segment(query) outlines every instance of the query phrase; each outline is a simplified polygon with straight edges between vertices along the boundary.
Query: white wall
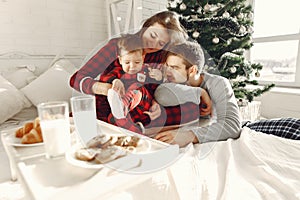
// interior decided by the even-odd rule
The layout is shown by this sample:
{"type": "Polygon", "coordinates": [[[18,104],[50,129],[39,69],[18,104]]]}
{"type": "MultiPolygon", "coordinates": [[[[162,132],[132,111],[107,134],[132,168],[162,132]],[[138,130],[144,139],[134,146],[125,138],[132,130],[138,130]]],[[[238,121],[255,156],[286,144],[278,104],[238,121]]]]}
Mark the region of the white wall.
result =
{"type": "MultiPolygon", "coordinates": [[[[84,1],[80,0],[0,0],[0,54],[15,51],[20,51],[32,54],[47,54],[54,55],[58,54],[81,55],[85,55],[91,51],[98,44],[108,39],[105,0],[88,0],[84,1]]],[[[142,18],[144,19],[161,10],[165,10],[167,0],[143,0],[142,18]]]]}
{"type": "Polygon", "coordinates": [[[279,88],[275,88],[270,91],[265,93],[260,97],[259,96],[258,100],[261,100],[261,116],[268,118],[289,117],[291,117],[300,118],[300,90],[298,89],[279,88]]]}
{"type": "Polygon", "coordinates": [[[0,53],[15,51],[21,51],[33,54],[70,54],[85,55],[95,44],[107,37],[107,30],[105,12],[105,8],[102,1],[96,0],[81,1],[79,0],[5,0],[0,2],[0,53]]]}
{"type": "Polygon", "coordinates": [[[143,19],[145,19],[151,16],[159,11],[166,10],[167,10],[167,0],[144,0],[142,1],[143,11],[143,19]]]}

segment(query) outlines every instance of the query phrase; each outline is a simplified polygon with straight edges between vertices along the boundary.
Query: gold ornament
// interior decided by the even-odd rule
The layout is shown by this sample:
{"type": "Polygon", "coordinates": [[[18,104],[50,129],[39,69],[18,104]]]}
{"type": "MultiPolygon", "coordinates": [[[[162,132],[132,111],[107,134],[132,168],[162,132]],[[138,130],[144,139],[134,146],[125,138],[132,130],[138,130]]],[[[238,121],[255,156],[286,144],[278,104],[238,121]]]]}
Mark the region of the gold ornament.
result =
{"type": "Polygon", "coordinates": [[[218,44],[219,42],[219,38],[215,36],[212,40],[212,41],[214,44],[218,44]]]}
{"type": "Polygon", "coordinates": [[[222,16],[226,18],[230,17],[230,14],[226,11],[225,11],[222,16]]]}
{"type": "Polygon", "coordinates": [[[200,34],[199,32],[195,31],[194,31],[192,35],[194,39],[195,38],[198,38],[200,34]]]}
{"type": "Polygon", "coordinates": [[[232,73],[232,74],[236,72],[237,71],[236,67],[232,66],[234,67],[230,67],[230,73],[232,73]]]}
{"type": "Polygon", "coordinates": [[[246,27],[242,25],[239,30],[240,33],[245,33],[246,31],[246,27]]]}
{"type": "Polygon", "coordinates": [[[186,10],[187,7],[183,2],[180,6],[180,10],[186,10]]]}

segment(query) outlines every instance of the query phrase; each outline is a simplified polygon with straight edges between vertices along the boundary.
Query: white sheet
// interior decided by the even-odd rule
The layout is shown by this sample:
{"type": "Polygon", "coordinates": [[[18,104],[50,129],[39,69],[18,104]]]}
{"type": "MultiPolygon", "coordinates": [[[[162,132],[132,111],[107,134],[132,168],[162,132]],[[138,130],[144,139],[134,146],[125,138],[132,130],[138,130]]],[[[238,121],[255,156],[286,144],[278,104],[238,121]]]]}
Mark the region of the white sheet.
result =
{"type": "MultiPolygon", "coordinates": [[[[18,127],[21,127],[25,122],[30,121],[31,121],[37,117],[37,110],[35,106],[32,106],[28,108],[25,108],[8,120],[0,124],[0,133],[1,135],[1,131],[11,129],[18,127]]],[[[8,158],[5,151],[4,150],[1,138],[0,139],[0,161],[1,159],[0,166],[0,183],[4,181],[6,181],[10,180],[11,176],[10,175],[10,171],[8,158]]],[[[2,188],[0,184],[0,194],[2,188]]],[[[1,193],[0,195],[0,199],[4,199],[6,198],[1,198],[1,193]]]]}
{"type": "Polygon", "coordinates": [[[206,200],[215,199],[219,200],[222,199],[257,199],[300,199],[300,141],[286,139],[253,131],[248,128],[244,128],[239,139],[235,140],[230,139],[223,142],[210,143],[194,146],[190,145],[185,149],[186,153],[184,157],[171,169],[176,186],[181,199],[202,199],[206,200]]]}
{"type": "Polygon", "coordinates": [[[244,128],[239,139],[198,145],[190,145],[181,151],[185,152],[175,165],[170,167],[172,177],[168,177],[166,171],[164,170],[153,176],[153,178],[135,187],[129,189],[123,194],[130,199],[179,199],[200,200],[224,200],[247,199],[251,200],[268,199],[300,199],[300,141],[286,139],[253,131],[247,128],[244,128]]]}
{"type": "Polygon", "coordinates": [[[34,106],[32,106],[28,108],[25,108],[18,113],[14,116],[1,124],[0,125],[0,131],[8,129],[11,129],[17,127],[22,126],[25,122],[33,120],[38,116],[37,112],[37,108],[34,106]]]}

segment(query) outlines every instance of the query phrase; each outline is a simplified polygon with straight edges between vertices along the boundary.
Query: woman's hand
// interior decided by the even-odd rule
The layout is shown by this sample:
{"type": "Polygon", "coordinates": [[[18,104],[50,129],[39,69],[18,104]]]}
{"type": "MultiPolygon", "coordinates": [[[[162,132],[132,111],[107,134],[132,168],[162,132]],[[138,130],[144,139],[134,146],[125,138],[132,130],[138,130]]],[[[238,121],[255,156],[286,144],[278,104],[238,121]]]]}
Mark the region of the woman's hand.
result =
{"type": "Polygon", "coordinates": [[[161,71],[162,70],[156,69],[154,69],[150,67],[148,68],[149,72],[149,77],[155,79],[157,81],[163,80],[162,79],[163,75],[161,71]]]}
{"type": "Polygon", "coordinates": [[[114,90],[121,96],[125,95],[125,87],[123,82],[119,79],[114,79],[112,83],[112,89],[114,90]]]}
{"type": "Polygon", "coordinates": [[[92,90],[94,94],[103,95],[107,96],[108,90],[111,89],[112,85],[110,83],[96,82],[95,82],[92,87],[92,90]]]}
{"type": "Polygon", "coordinates": [[[200,99],[201,97],[200,110],[200,116],[204,116],[211,115],[212,111],[212,103],[211,99],[209,95],[205,89],[202,89],[201,91],[201,95],[200,99]]]}
{"type": "Polygon", "coordinates": [[[171,129],[173,130],[169,130],[162,132],[158,133],[155,137],[157,140],[171,144],[177,144],[181,147],[183,147],[192,142],[194,143],[198,143],[199,142],[197,138],[193,132],[189,130],[171,129]]]}
{"type": "Polygon", "coordinates": [[[149,115],[150,119],[153,120],[157,118],[161,115],[161,109],[158,103],[154,100],[152,101],[152,105],[149,110],[150,111],[144,111],[144,113],[149,115]]]}

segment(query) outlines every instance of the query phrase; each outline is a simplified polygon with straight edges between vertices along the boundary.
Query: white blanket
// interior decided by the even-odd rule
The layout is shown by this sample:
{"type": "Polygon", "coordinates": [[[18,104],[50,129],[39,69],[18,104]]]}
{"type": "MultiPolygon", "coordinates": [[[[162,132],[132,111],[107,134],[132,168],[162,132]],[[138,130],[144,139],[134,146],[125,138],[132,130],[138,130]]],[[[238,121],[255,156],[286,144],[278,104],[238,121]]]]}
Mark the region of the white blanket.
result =
{"type": "MultiPolygon", "coordinates": [[[[243,128],[240,138],[234,140],[230,139],[226,141],[202,144],[200,145],[190,145],[182,150],[184,155],[173,165],[169,167],[170,171],[163,170],[153,175],[153,178],[135,186],[127,189],[121,193],[117,191],[122,191],[121,187],[117,189],[115,199],[131,199],[129,200],[142,199],[187,200],[238,200],[242,199],[257,200],[276,200],[280,199],[289,200],[300,199],[300,141],[286,139],[253,131],[247,128],[243,128]]],[[[3,194],[0,191],[0,199],[3,194]]]]}
{"type": "Polygon", "coordinates": [[[171,170],[177,189],[180,199],[199,200],[224,199],[228,200],[237,199],[256,199],[300,199],[300,141],[286,139],[253,131],[248,128],[244,128],[239,139],[234,140],[230,139],[226,141],[196,145],[191,145],[185,148],[186,155],[178,161],[177,165],[172,166],[171,170]]]}

